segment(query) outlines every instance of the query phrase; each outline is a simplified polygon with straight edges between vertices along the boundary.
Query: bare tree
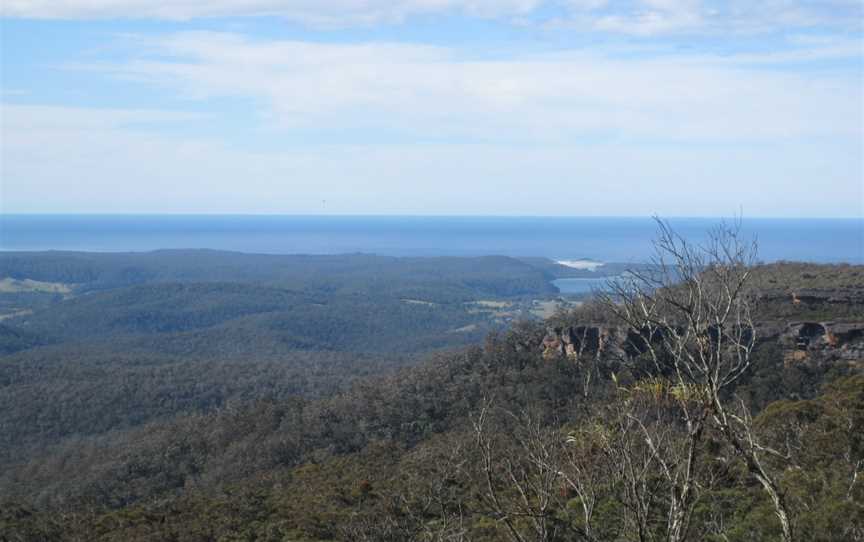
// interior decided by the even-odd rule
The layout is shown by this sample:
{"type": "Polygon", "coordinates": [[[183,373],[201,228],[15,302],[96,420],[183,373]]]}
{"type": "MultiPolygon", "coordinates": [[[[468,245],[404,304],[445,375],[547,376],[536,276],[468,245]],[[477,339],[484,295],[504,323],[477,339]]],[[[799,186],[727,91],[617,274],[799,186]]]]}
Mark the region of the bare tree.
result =
{"type": "Polygon", "coordinates": [[[670,483],[667,539],[671,542],[683,540],[686,535],[690,516],[698,496],[699,449],[709,426],[719,433],[745,463],[749,472],[759,481],[773,503],[775,513],[781,524],[783,542],[792,541],[792,525],[782,492],[762,461],[763,455],[779,453],[760,444],[755,434],[749,414],[728,398],[734,384],[749,369],[756,336],[751,304],[753,299],[748,287],[757,252],[756,242],[747,242],[741,237],[740,225],[722,225],[710,231],[705,244],[691,244],[673,230],[667,222],[657,219],[659,233],[652,265],[610,282],[604,302],[631,330],[630,347],[648,361],[650,374],[666,383],[673,398],[685,431],[680,455],[670,459],[644,423],[640,429],[670,483]]]}
{"type": "Polygon", "coordinates": [[[491,402],[487,401],[472,421],[481,480],[484,486],[482,498],[493,519],[503,525],[507,536],[515,542],[535,541],[540,542],[555,540],[558,528],[553,518],[561,486],[560,468],[561,434],[557,429],[541,424],[539,418],[525,411],[517,415],[505,410],[497,411],[502,415],[509,418],[514,431],[508,431],[506,435],[498,434],[490,427],[490,418],[493,411],[491,402]]]}
{"type": "Polygon", "coordinates": [[[585,421],[567,437],[565,461],[562,465],[561,474],[568,484],[579,496],[582,507],[585,538],[589,540],[603,540],[609,536],[600,533],[594,517],[597,503],[600,498],[612,496],[624,506],[617,523],[621,526],[617,534],[623,534],[628,539],[643,542],[653,540],[652,513],[659,498],[657,452],[647,445],[636,422],[636,417],[615,406],[598,414],[595,419],[585,421]]]}
{"type": "Polygon", "coordinates": [[[414,539],[426,542],[464,542],[467,538],[467,515],[471,512],[463,494],[463,483],[470,478],[469,465],[468,435],[457,434],[446,438],[429,446],[421,447],[409,456],[413,468],[419,470],[419,475],[414,474],[411,479],[403,479],[400,484],[401,489],[397,497],[400,509],[418,528],[418,532],[414,539]]]}

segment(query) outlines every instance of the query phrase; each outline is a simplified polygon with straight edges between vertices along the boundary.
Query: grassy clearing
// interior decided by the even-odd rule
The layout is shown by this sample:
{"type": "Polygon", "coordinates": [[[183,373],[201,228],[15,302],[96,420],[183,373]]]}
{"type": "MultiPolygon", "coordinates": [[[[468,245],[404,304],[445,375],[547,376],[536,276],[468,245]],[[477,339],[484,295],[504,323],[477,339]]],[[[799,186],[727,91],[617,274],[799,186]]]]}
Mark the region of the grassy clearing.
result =
{"type": "Polygon", "coordinates": [[[479,326],[476,324],[470,324],[465,326],[454,329],[448,331],[448,333],[469,333],[477,330],[479,326]]]}
{"type": "Polygon", "coordinates": [[[67,295],[72,293],[72,289],[67,285],[62,283],[42,282],[29,279],[20,280],[7,277],[0,279],[0,293],[20,293],[29,292],[52,293],[67,295]]]}
{"type": "Polygon", "coordinates": [[[8,313],[0,314],[0,321],[6,320],[20,316],[24,316],[28,315],[33,314],[33,310],[27,309],[23,309],[8,313]]]}
{"type": "Polygon", "coordinates": [[[502,309],[509,308],[513,304],[506,301],[484,300],[479,300],[466,303],[468,305],[472,305],[488,309],[502,309]]]}
{"type": "Polygon", "coordinates": [[[418,305],[428,306],[433,307],[438,305],[435,303],[421,300],[411,299],[402,299],[401,301],[404,303],[418,305]]]}

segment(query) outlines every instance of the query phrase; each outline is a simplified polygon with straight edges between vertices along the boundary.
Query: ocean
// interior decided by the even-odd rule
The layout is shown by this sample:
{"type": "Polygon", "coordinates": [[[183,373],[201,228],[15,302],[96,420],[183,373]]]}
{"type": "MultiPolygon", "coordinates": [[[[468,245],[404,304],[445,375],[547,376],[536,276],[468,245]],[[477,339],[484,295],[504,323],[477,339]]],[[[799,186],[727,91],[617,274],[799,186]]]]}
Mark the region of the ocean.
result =
{"type": "MultiPolygon", "coordinates": [[[[476,256],[480,255],[539,256],[562,260],[589,259],[605,262],[637,263],[648,260],[656,228],[651,218],[517,217],[323,216],[181,215],[21,215],[0,215],[0,251],[30,251],[56,250],[117,252],[188,248],[202,248],[255,253],[284,254],[315,254],[368,253],[396,256],[476,256]]],[[[864,263],[864,219],[744,219],[744,234],[758,238],[760,259],[764,261],[789,260],[824,262],[864,263]]],[[[715,219],[699,218],[670,219],[675,230],[694,242],[703,239],[705,231],[719,222],[715,219]]]]}

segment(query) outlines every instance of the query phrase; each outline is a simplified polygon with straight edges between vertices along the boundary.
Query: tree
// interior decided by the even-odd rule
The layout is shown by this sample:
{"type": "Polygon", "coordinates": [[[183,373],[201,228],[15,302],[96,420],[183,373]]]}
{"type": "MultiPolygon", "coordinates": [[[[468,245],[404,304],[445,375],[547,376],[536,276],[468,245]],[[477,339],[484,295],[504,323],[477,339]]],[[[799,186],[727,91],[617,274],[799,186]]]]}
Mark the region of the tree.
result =
{"type": "Polygon", "coordinates": [[[485,401],[479,412],[471,421],[474,435],[480,478],[483,489],[481,497],[489,516],[504,526],[506,535],[514,542],[548,542],[556,539],[557,526],[554,516],[556,505],[556,490],[560,487],[559,462],[558,454],[560,437],[554,429],[545,428],[536,417],[526,412],[516,415],[507,411],[501,412],[506,416],[511,416],[515,430],[504,439],[500,438],[503,434],[489,429],[492,401],[485,401]]]}
{"type": "Polygon", "coordinates": [[[757,245],[742,238],[740,224],[723,224],[710,231],[705,244],[692,244],[676,233],[667,222],[657,219],[659,233],[652,265],[612,281],[603,301],[630,329],[630,347],[648,362],[647,372],[656,379],[674,401],[684,428],[683,448],[674,447],[679,456],[667,457],[648,426],[631,416],[640,428],[649,447],[654,447],[669,486],[667,538],[670,542],[683,541],[699,491],[699,473],[705,460],[699,449],[705,442],[709,430],[716,432],[745,463],[748,471],[761,485],[769,497],[782,528],[782,542],[791,542],[793,535],[789,511],[777,481],[765,465],[764,455],[783,455],[759,442],[747,409],[731,395],[735,384],[748,370],[756,340],[756,328],[752,318],[754,297],[747,287],[756,261],[757,245]]]}

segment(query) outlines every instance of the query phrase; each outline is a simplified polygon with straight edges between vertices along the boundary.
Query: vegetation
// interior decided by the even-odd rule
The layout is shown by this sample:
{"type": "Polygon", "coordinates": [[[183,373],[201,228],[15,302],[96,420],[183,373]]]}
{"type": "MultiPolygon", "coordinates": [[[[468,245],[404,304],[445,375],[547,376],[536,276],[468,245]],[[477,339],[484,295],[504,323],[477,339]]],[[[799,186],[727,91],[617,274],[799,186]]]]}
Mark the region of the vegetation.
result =
{"type": "Polygon", "coordinates": [[[24,342],[0,362],[0,540],[593,541],[819,541],[864,540],[864,372],[864,337],[848,331],[842,344],[831,338],[796,358],[797,345],[786,340],[790,323],[812,317],[864,326],[861,305],[854,301],[864,290],[861,266],[758,265],[731,229],[716,232],[714,245],[692,247],[664,229],[659,260],[624,279],[607,297],[544,321],[520,321],[504,331],[488,326],[473,347],[449,340],[447,330],[475,321],[463,302],[522,294],[539,267],[517,261],[504,274],[475,268],[460,280],[465,262],[436,262],[417,274],[402,267],[388,294],[376,280],[392,271],[369,271],[373,257],[359,256],[361,275],[340,282],[325,274],[289,286],[293,271],[266,271],[242,262],[206,271],[211,276],[187,275],[190,260],[175,269],[141,266],[125,275],[120,271],[134,255],[109,255],[104,270],[89,256],[55,255],[2,263],[17,278],[76,285],[68,297],[3,323],[24,342]],[[578,328],[560,354],[544,346],[551,335],[578,328]],[[590,343],[588,328],[605,338],[590,343]],[[525,272],[515,283],[503,275],[525,272]]]}
{"type": "Polygon", "coordinates": [[[212,251],[159,251],[145,254],[5,253],[0,260],[0,277],[6,277],[4,284],[17,285],[0,291],[0,353],[10,353],[37,345],[87,341],[123,345],[118,351],[143,348],[160,354],[224,356],[278,354],[302,350],[411,353],[474,343],[500,324],[491,312],[474,310],[472,303],[487,300],[513,300],[554,295],[552,263],[543,259],[544,269],[506,257],[404,259],[362,255],[334,256],[280,256],[250,255],[212,251]]]}
{"type": "Polygon", "coordinates": [[[34,253],[6,252],[0,260],[0,276],[20,280],[33,280],[71,286],[80,292],[134,285],[177,282],[237,282],[247,284],[259,284],[310,293],[373,294],[440,302],[461,300],[468,301],[486,296],[509,296],[555,292],[549,281],[557,277],[552,271],[566,269],[547,260],[528,262],[506,257],[457,258],[453,257],[425,258],[400,258],[360,254],[335,256],[271,255],[245,254],[208,250],[165,250],[146,253],[111,254],[62,252],[34,253]]]}

